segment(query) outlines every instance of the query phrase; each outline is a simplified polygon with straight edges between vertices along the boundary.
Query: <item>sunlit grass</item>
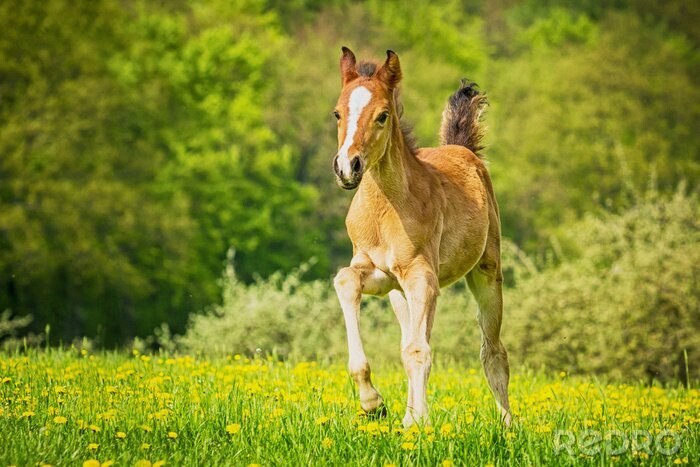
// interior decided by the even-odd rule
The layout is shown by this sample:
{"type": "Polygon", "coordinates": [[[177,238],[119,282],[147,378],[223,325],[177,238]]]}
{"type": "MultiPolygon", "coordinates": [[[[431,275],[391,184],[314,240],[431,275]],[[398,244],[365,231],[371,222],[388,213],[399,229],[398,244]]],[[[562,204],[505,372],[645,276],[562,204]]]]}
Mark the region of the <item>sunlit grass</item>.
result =
{"type": "Polygon", "coordinates": [[[406,388],[405,375],[400,367],[382,368],[373,379],[388,403],[388,418],[374,420],[361,414],[352,383],[343,366],[308,363],[288,364],[261,359],[251,360],[237,356],[215,360],[187,356],[107,354],[91,355],[66,350],[0,356],[0,465],[250,465],[320,465],[353,463],[360,465],[471,465],[603,463],[661,465],[700,462],[700,394],[698,390],[605,384],[560,373],[547,376],[540,372],[514,371],[511,387],[515,425],[504,430],[480,370],[437,366],[430,378],[431,425],[407,430],[401,428],[406,388]],[[636,436],[641,443],[646,433],[653,439],[647,447],[629,441],[636,436]],[[612,437],[612,444],[586,437],[598,434],[612,437]],[[568,450],[556,442],[575,437],[568,450]],[[661,446],[655,443],[660,434],[669,433],[661,446]],[[677,443],[677,452],[663,454],[677,443]]]}

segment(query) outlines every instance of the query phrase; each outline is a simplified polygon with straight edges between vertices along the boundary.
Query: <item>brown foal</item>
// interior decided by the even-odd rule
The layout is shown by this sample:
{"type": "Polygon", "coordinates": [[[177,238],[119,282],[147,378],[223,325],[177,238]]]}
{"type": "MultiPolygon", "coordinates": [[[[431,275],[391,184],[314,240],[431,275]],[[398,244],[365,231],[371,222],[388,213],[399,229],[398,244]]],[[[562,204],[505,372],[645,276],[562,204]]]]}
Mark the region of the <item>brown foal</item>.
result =
{"type": "Polygon", "coordinates": [[[479,118],[486,101],[473,84],[463,84],[450,99],[444,111],[440,134],[441,147],[417,149],[400,121],[402,109],[398,99],[398,86],[402,76],[398,56],[390,50],[383,65],[372,62],[357,62],[353,52],[344,47],[341,62],[342,90],[334,113],[338,121],[338,152],[333,162],[338,184],[345,189],[358,188],[348,212],[346,226],[355,251],[349,267],[341,268],[334,281],[346,324],[349,352],[349,371],[359,388],[361,407],[368,413],[384,411],[383,399],[372,384],[370,368],[362,344],[358,322],[362,294],[388,295],[401,328],[401,356],[408,378],[408,398],[404,426],[427,421],[426,387],[431,367],[430,337],[439,289],[464,277],[478,304],[478,319],[482,333],[481,358],[488,383],[500,408],[503,421],[510,426],[508,392],[509,370],[506,350],[500,340],[502,313],[502,277],[500,259],[500,224],[498,207],[487,169],[479,156],[481,133],[479,118]]]}

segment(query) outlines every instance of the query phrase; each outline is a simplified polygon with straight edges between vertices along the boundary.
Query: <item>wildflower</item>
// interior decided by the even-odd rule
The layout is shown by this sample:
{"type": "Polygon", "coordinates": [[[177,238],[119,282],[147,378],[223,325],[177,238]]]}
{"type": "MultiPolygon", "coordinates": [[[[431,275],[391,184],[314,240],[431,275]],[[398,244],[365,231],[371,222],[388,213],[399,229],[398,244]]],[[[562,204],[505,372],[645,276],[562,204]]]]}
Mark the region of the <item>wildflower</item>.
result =
{"type": "Polygon", "coordinates": [[[114,461],[112,460],[108,460],[100,464],[100,467],[111,467],[114,465],[114,461]]]}
{"type": "Polygon", "coordinates": [[[90,459],[83,462],[83,467],[100,467],[100,463],[99,461],[94,459],[90,459]]]}
{"type": "Polygon", "coordinates": [[[453,431],[453,425],[449,423],[445,423],[447,424],[443,424],[440,428],[440,433],[442,436],[446,436],[452,433],[453,431]]]}
{"type": "Polygon", "coordinates": [[[89,443],[88,446],[88,450],[92,450],[93,451],[98,449],[99,448],[99,444],[95,443],[89,443]]]}
{"type": "Polygon", "coordinates": [[[567,373],[565,371],[561,371],[559,374],[560,377],[562,378],[566,377],[567,373]]]}
{"type": "Polygon", "coordinates": [[[100,428],[98,426],[94,425],[89,425],[88,427],[91,431],[95,432],[99,432],[100,430],[100,428]]]}
{"type": "Polygon", "coordinates": [[[164,460],[160,460],[155,462],[152,464],[152,467],[161,467],[165,465],[165,461],[164,460]]]}
{"type": "Polygon", "coordinates": [[[142,443],[141,445],[141,449],[143,450],[147,450],[152,446],[148,443],[142,443]]]}
{"type": "Polygon", "coordinates": [[[64,424],[67,422],[67,418],[62,416],[58,416],[54,418],[53,421],[56,424],[64,424]]]}
{"type": "Polygon", "coordinates": [[[329,449],[332,446],[333,442],[330,438],[326,437],[322,440],[321,444],[325,449],[329,449]]]}
{"type": "Polygon", "coordinates": [[[154,430],[153,429],[151,426],[145,425],[141,425],[140,428],[145,431],[145,432],[150,433],[154,430]]]}
{"type": "Polygon", "coordinates": [[[152,467],[152,463],[150,461],[141,459],[143,460],[139,460],[135,463],[135,467],[152,467]]]}
{"type": "Polygon", "coordinates": [[[178,435],[176,432],[170,431],[169,433],[168,431],[167,437],[170,439],[175,439],[179,436],[178,435]]]}
{"type": "Polygon", "coordinates": [[[415,448],[415,444],[412,442],[404,442],[403,444],[402,442],[401,448],[404,450],[414,450],[415,448]]]}
{"type": "Polygon", "coordinates": [[[35,416],[35,412],[33,411],[26,411],[21,414],[21,417],[26,418],[32,417],[35,416]]]}
{"type": "Polygon", "coordinates": [[[326,416],[321,416],[315,420],[315,424],[318,426],[325,424],[330,421],[330,418],[326,416]]]}
{"type": "Polygon", "coordinates": [[[116,437],[119,439],[123,439],[127,436],[125,432],[118,431],[116,434],[116,437]]]}
{"type": "Polygon", "coordinates": [[[230,424],[226,426],[226,432],[229,434],[235,434],[241,431],[241,425],[237,423],[233,423],[235,424],[230,424]]]}
{"type": "Polygon", "coordinates": [[[442,467],[454,467],[454,462],[450,459],[445,459],[441,464],[442,467]]]}

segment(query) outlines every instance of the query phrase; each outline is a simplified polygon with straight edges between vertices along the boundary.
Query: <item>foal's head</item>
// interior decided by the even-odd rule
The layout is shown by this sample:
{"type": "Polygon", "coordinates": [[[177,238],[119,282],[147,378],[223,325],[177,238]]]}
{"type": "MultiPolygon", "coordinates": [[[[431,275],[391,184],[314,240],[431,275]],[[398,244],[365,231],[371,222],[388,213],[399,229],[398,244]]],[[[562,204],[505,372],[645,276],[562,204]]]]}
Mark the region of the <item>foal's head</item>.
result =
{"type": "Polygon", "coordinates": [[[392,51],[388,49],[386,61],[381,66],[372,62],[361,62],[357,65],[355,56],[350,49],[342,47],[343,54],[340,63],[342,90],[334,111],[338,127],[338,152],[333,162],[338,184],[345,189],[353,189],[360,183],[364,171],[370,168],[384,155],[392,134],[392,128],[399,125],[399,117],[397,113],[396,90],[401,78],[401,71],[398,56],[392,51]]]}

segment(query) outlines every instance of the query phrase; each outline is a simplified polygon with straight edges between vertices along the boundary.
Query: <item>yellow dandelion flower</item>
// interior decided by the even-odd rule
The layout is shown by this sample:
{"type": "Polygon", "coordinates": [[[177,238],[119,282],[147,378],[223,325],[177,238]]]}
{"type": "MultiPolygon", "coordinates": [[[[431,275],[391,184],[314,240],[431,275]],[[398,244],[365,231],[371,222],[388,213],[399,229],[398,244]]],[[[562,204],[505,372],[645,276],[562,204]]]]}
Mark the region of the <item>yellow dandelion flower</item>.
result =
{"type": "Polygon", "coordinates": [[[98,426],[94,425],[89,425],[88,428],[89,429],[94,432],[99,432],[100,430],[100,428],[98,426]]]}
{"type": "Polygon", "coordinates": [[[333,442],[330,438],[326,437],[322,440],[322,442],[321,443],[323,447],[323,448],[328,449],[332,446],[333,442]]]}
{"type": "Polygon", "coordinates": [[[114,461],[112,460],[108,460],[100,464],[100,467],[111,467],[114,465],[114,461]]]}
{"type": "Polygon", "coordinates": [[[148,443],[142,443],[141,445],[141,449],[143,450],[147,450],[152,446],[148,443]]]}
{"type": "Polygon", "coordinates": [[[95,443],[89,443],[88,446],[88,450],[93,450],[93,451],[98,449],[99,448],[99,444],[95,443]]]}
{"type": "Polygon", "coordinates": [[[445,459],[441,464],[442,467],[454,467],[454,462],[450,459],[445,459]]]}
{"type": "Polygon", "coordinates": [[[168,431],[167,437],[170,439],[175,439],[179,436],[178,435],[176,432],[170,431],[169,433],[168,431]]]}
{"type": "Polygon", "coordinates": [[[233,423],[235,424],[230,424],[226,426],[226,432],[230,434],[234,434],[239,433],[241,429],[241,425],[237,423],[233,423]]]}
{"type": "Polygon", "coordinates": [[[384,464],[384,467],[397,467],[396,464],[390,463],[386,463],[388,464],[384,464]]]}
{"type": "Polygon", "coordinates": [[[100,467],[100,463],[98,460],[94,459],[90,459],[83,462],[83,467],[100,467]]]}
{"type": "Polygon", "coordinates": [[[402,442],[401,448],[404,450],[414,450],[415,448],[415,443],[411,442],[404,442],[403,444],[402,442]]]}
{"type": "Polygon", "coordinates": [[[163,460],[161,460],[154,462],[152,465],[152,467],[161,467],[165,465],[167,463],[163,460]]]}
{"type": "Polygon", "coordinates": [[[153,429],[151,426],[145,425],[141,425],[140,428],[144,431],[150,433],[154,430],[153,429]]]}
{"type": "Polygon", "coordinates": [[[446,436],[452,433],[453,431],[453,425],[449,423],[445,423],[447,424],[443,424],[440,428],[440,433],[442,436],[446,436]]]}
{"type": "Polygon", "coordinates": [[[21,417],[26,418],[32,417],[35,416],[35,412],[33,411],[26,411],[21,414],[21,417]]]}
{"type": "Polygon", "coordinates": [[[326,416],[321,416],[315,420],[315,425],[319,426],[328,423],[330,420],[330,418],[326,416]]]}
{"type": "Polygon", "coordinates": [[[56,424],[66,424],[67,420],[67,418],[62,416],[58,416],[54,418],[53,421],[56,424]]]}
{"type": "Polygon", "coordinates": [[[151,462],[147,460],[141,459],[142,460],[138,460],[135,464],[135,467],[152,467],[152,463],[151,462]]]}
{"type": "Polygon", "coordinates": [[[126,438],[127,434],[125,432],[119,431],[116,434],[116,436],[118,439],[122,439],[126,438]]]}
{"type": "Polygon", "coordinates": [[[280,417],[284,415],[284,410],[280,408],[277,408],[273,410],[272,415],[274,417],[280,417]]]}

